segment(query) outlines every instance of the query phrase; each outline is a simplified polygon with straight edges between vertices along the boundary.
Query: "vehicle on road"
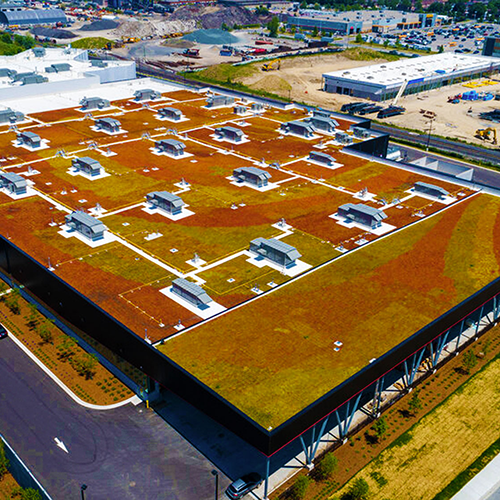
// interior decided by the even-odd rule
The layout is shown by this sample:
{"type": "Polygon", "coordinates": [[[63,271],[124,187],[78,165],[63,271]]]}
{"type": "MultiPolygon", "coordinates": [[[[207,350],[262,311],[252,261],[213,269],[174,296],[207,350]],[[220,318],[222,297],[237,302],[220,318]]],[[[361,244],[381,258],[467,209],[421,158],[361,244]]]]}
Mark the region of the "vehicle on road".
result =
{"type": "Polygon", "coordinates": [[[239,499],[251,491],[255,489],[261,484],[263,480],[261,476],[257,473],[253,472],[245,475],[235,481],[228,486],[225,493],[228,498],[234,500],[239,499]]]}
{"type": "Polygon", "coordinates": [[[0,325],[0,339],[6,338],[8,337],[8,333],[5,327],[1,324],[0,325]]]}

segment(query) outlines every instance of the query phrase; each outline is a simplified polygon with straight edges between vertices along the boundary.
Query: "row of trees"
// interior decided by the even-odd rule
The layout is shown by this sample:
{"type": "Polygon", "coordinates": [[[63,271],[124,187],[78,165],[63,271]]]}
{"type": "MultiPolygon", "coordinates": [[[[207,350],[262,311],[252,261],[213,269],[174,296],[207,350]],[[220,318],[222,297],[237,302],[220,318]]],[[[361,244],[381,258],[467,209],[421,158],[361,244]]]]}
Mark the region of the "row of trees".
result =
{"type": "MultiPolygon", "coordinates": [[[[57,347],[59,351],[59,359],[63,361],[68,361],[78,374],[88,379],[93,378],[98,361],[95,355],[84,352],[80,352],[76,349],[77,343],[73,338],[65,335],[62,341],[57,347]]],[[[47,344],[54,343],[54,321],[41,315],[34,304],[29,303],[29,314],[25,317],[27,326],[38,334],[42,342],[47,344]]],[[[9,293],[5,283],[0,280],[0,302],[3,302],[8,307],[12,314],[19,315],[21,311],[20,304],[21,295],[19,289],[14,287],[9,293]]]]}
{"type": "MultiPolygon", "coordinates": [[[[23,488],[19,487],[11,492],[11,498],[19,498],[19,500],[42,500],[40,493],[36,490],[32,488],[23,488]]],[[[9,467],[10,463],[7,457],[6,457],[4,445],[2,441],[0,441],[0,483],[8,472],[9,467]]]]}

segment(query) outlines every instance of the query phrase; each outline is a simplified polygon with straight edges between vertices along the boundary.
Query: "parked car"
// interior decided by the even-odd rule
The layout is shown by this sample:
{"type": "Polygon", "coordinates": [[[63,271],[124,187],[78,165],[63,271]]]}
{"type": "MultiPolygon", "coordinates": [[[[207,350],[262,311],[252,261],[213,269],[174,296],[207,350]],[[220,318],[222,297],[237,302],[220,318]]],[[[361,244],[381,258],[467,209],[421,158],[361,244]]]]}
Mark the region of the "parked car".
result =
{"type": "Polygon", "coordinates": [[[8,335],[8,333],[6,329],[3,325],[0,324],[0,339],[6,338],[8,335]]]}
{"type": "Polygon", "coordinates": [[[230,484],[225,493],[227,497],[233,500],[239,499],[251,491],[257,488],[261,484],[263,480],[261,476],[257,473],[250,473],[243,476],[230,484]]]}

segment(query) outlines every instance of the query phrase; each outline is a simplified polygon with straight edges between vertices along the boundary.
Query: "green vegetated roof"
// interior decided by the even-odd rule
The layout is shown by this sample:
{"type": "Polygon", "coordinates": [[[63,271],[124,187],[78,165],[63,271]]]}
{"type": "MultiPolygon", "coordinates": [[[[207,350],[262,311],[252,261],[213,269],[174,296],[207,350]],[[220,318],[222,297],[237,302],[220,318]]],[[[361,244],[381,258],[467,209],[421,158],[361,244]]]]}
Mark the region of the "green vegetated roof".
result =
{"type": "Polygon", "coordinates": [[[342,257],[328,265],[218,318],[203,324],[165,343],[160,350],[265,428],[278,426],[367,365],[372,358],[379,357],[408,337],[499,276],[500,255],[500,198],[479,194],[450,207],[438,214],[342,257]],[[333,343],[338,340],[343,343],[342,349],[335,353],[333,343]]]}

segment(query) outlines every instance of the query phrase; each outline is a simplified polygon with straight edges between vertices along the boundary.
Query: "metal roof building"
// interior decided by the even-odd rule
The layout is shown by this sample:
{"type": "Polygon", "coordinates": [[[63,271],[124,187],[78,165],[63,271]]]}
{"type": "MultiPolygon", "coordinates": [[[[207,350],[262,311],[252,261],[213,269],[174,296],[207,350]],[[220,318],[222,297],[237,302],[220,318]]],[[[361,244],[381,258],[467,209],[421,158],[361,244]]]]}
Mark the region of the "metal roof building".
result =
{"type": "Polygon", "coordinates": [[[85,98],[80,101],[80,105],[81,105],[83,110],[103,109],[110,106],[110,102],[109,100],[98,97],[91,97],[89,98],[85,98]]]}
{"type": "Polygon", "coordinates": [[[150,89],[138,89],[134,94],[134,99],[137,101],[149,100],[153,100],[161,98],[161,93],[157,91],[150,89]]]}
{"type": "Polygon", "coordinates": [[[172,139],[163,139],[155,142],[155,148],[160,152],[164,152],[170,155],[175,156],[183,156],[185,149],[185,144],[179,141],[172,139]]]}
{"type": "Polygon", "coordinates": [[[220,138],[231,140],[235,142],[240,142],[244,139],[244,134],[242,130],[235,127],[229,126],[223,126],[215,129],[215,135],[220,138]]]}
{"type": "Polygon", "coordinates": [[[174,121],[179,121],[181,120],[183,116],[182,112],[178,109],[170,107],[166,107],[158,109],[158,113],[160,117],[168,119],[174,121]]]}
{"type": "Polygon", "coordinates": [[[32,132],[28,131],[21,131],[17,136],[18,141],[22,144],[24,144],[33,148],[35,148],[40,147],[41,143],[41,139],[40,136],[32,132]]]}
{"type": "Polygon", "coordinates": [[[328,166],[332,166],[335,162],[335,160],[331,155],[324,153],[315,151],[311,151],[309,155],[309,159],[324,164],[328,166]]]}
{"type": "Polygon", "coordinates": [[[374,229],[381,226],[383,220],[387,218],[387,215],[381,210],[362,204],[356,204],[348,203],[340,206],[338,209],[338,215],[350,220],[356,222],[374,229]]]}
{"type": "Polygon", "coordinates": [[[0,110],[0,124],[7,123],[15,123],[15,122],[24,120],[24,114],[13,110],[9,108],[8,108],[4,110],[0,110]]]}
{"type": "Polygon", "coordinates": [[[95,124],[98,129],[101,129],[110,132],[117,132],[120,130],[121,124],[119,121],[113,118],[100,118],[95,121],[95,124]]]}
{"type": "Polygon", "coordinates": [[[329,92],[371,99],[375,101],[381,101],[395,98],[400,88],[406,84],[403,95],[415,93],[493,74],[500,70],[500,59],[446,52],[441,54],[406,59],[380,64],[341,70],[323,74],[324,83],[323,90],[329,92]]]}
{"type": "Polygon", "coordinates": [[[251,241],[249,251],[273,262],[288,268],[295,265],[295,261],[301,257],[301,254],[296,249],[296,248],[281,241],[273,238],[267,239],[260,237],[251,241]]]}
{"type": "Polygon", "coordinates": [[[151,208],[158,208],[165,211],[170,214],[175,215],[182,213],[182,208],[185,204],[183,200],[178,196],[166,191],[157,192],[151,192],[146,195],[146,201],[150,204],[151,208]]]}
{"type": "Polygon", "coordinates": [[[67,20],[66,16],[61,9],[36,9],[32,10],[0,11],[0,23],[9,26],[13,25],[22,26],[28,26],[50,24],[54,24],[60,22],[66,24],[67,20]]]}
{"type": "Polygon", "coordinates": [[[419,181],[414,184],[414,192],[426,194],[437,198],[442,199],[448,196],[449,192],[443,188],[435,185],[419,181]]]}
{"type": "Polygon", "coordinates": [[[206,308],[209,303],[212,302],[212,298],[199,286],[194,283],[182,278],[176,278],[172,283],[172,292],[178,295],[197,307],[206,308]]]}
{"type": "Polygon", "coordinates": [[[309,123],[295,120],[295,121],[286,122],[281,125],[280,129],[287,133],[293,133],[293,134],[305,137],[311,137],[314,135],[314,131],[313,126],[309,123]]]}
{"type": "Polygon", "coordinates": [[[27,184],[26,179],[16,174],[8,172],[0,172],[0,187],[5,188],[10,192],[16,194],[23,194],[27,192],[27,184]]]}
{"type": "Polygon", "coordinates": [[[100,163],[96,160],[90,157],[82,157],[78,158],[74,158],[72,161],[72,167],[76,169],[77,171],[81,171],[93,177],[98,176],[101,172],[102,167],[100,163]]]}
{"type": "Polygon", "coordinates": [[[271,177],[270,173],[264,170],[253,167],[241,167],[233,170],[233,176],[237,182],[247,182],[258,187],[262,187],[268,185],[268,181],[271,177]]]}
{"type": "Polygon", "coordinates": [[[102,222],[82,211],[75,211],[70,214],[66,215],[65,220],[67,226],[70,227],[71,231],[76,231],[86,237],[94,241],[102,239],[107,228],[102,222]]]}

